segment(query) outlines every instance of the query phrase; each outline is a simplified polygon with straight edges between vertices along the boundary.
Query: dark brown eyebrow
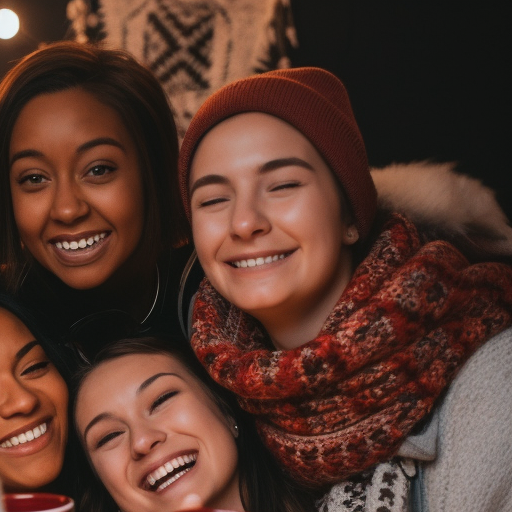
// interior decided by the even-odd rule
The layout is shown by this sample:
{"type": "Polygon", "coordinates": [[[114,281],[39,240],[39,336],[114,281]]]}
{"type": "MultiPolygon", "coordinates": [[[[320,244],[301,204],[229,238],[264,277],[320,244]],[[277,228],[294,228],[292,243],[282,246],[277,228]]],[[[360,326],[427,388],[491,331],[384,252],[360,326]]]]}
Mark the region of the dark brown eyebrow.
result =
{"type": "Polygon", "coordinates": [[[101,421],[105,419],[113,418],[113,415],[110,413],[100,413],[91,420],[84,430],[83,439],[85,443],[88,431],[96,424],[101,421]]]}
{"type": "Polygon", "coordinates": [[[175,373],[166,373],[162,372],[154,375],[145,380],[138,388],[136,392],[138,394],[140,393],[155,381],[159,378],[165,376],[170,376],[181,377],[175,373]]]}
{"type": "MultiPolygon", "coordinates": [[[[282,158],[269,161],[265,163],[258,169],[258,173],[262,174],[276,170],[284,167],[295,166],[302,167],[314,172],[314,168],[307,162],[297,157],[289,157],[287,158],[282,158]]],[[[217,184],[227,184],[229,180],[223,176],[215,174],[209,174],[198,179],[191,188],[189,195],[191,197],[196,189],[206,185],[217,184]]]]}
{"type": "MultiPolygon", "coordinates": [[[[85,442],[88,431],[95,425],[99,422],[105,419],[110,419],[115,417],[111,413],[105,412],[99,414],[92,419],[88,424],[84,430],[83,439],[85,442]]],[[[140,393],[150,385],[159,378],[165,376],[172,376],[181,377],[174,373],[165,373],[161,372],[154,375],[145,380],[136,390],[136,394],[140,393]]]]}
{"type": "MultiPolygon", "coordinates": [[[[121,143],[114,139],[109,137],[101,137],[99,138],[93,139],[84,143],[77,148],[77,153],[81,153],[87,150],[97,146],[104,145],[109,145],[114,146],[120,148],[123,152],[127,152],[121,143]]],[[[33,157],[42,157],[45,155],[41,152],[36,150],[31,149],[27,149],[15,153],[11,159],[10,164],[9,164],[11,168],[14,162],[22,158],[33,157]]]]}
{"type": "Polygon", "coordinates": [[[36,346],[41,344],[36,340],[33,340],[24,345],[16,354],[15,357],[16,361],[19,361],[29,352],[36,346]]]}

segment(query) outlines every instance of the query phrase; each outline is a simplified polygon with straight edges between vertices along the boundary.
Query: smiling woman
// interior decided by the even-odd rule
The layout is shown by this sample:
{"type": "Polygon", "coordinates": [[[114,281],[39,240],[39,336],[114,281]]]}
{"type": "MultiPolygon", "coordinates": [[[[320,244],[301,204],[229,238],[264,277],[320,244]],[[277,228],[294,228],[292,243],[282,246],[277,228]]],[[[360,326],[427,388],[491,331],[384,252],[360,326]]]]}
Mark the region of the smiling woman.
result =
{"type": "Polygon", "coordinates": [[[178,294],[179,278],[192,250],[187,244],[188,227],[179,201],[176,170],[178,143],[172,112],[165,93],[153,74],[128,54],[67,41],[51,44],[29,55],[12,68],[0,85],[0,279],[10,291],[18,295],[34,309],[58,342],[86,341],[80,345],[82,354],[92,355],[107,340],[142,332],[179,333],[178,294]],[[94,324],[95,336],[86,336],[83,330],[94,324]]]}
{"type": "MultiPolygon", "coordinates": [[[[47,342],[35,329],[29,317],[10,297],[0,294],[0,478],[6,491],[26,491],[47,488],[58,479],[64,464],[66,444],[68,437],[68,422],[67,417],[68,391],[65,382],[59,372],[49,359],[43,347],[47,342]],[[26,323],[31,324],[30,330],[26,323]]],[[[70,489],[59,488],[59,491],[69,493],[70,489]]]]}
{"type": "Polygon", "coordinates": [[[82,503],[82,510],[136,512],[173,511],[184,509],[189,497],[194,494],[196,501],[204,507],[252,512],[306,512],[314,509],[313,494],[291,483],[288,476],[277,468],[276,463],[261,443],[250,418],[240,410],[232,395],[211,381],[189,348],[151,338],[118,341],[100,352],[94,365],[78,377],[79,383],[74,410],[78,433],[92,467],[104,486],[100,486],[97,478],[82,476],[81,481],[89,481],[82,503]]]}

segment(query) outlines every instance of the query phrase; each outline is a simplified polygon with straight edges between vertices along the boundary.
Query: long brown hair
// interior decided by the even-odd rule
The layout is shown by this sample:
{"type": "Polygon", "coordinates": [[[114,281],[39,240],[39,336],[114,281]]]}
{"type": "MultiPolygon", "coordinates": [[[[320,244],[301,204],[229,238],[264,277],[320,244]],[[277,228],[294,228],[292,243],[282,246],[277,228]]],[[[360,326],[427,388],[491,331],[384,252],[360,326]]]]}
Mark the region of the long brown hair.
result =
{"type": "Polygon", "coordinates": [[[14,125],[23,107],[32,99],[40,94],[51,93],[79,87],[91,94],[98,100],[116,111],[120,116],[135,142],[144,183],[145,209],[145,223],[140,248],[150,266],[165,249],[183,243],[188,236],[188,224],[182,209],[177,182],[178,137],[171,109],[166,94],[153,74],[126,52],[68,41],[50,44],[28,55],[10,70],[0,84],[0,263],[5,283],[8,289],[15,291],[19,284],[24,267],[30,264],[31,258],[23,249],[14,218],[9,181],[9,146],[14,125]]]}
{"type": "MultiPolygon", "coordinates": [[[[128,355],[141,354],[165,354],[175,358],[200,380],[222,412],[232,417],[238,426],[239,435],[236,441],[239,459],[238,463],[241,499],[245,510],[249,512],[310,512],[315,510],[315,499],[319,497],[304,488],[298,486],[278,465],[274,458],[263,444],[257,432],[252,416],[242,410],[239,406],[234,395],[213,381],[197,359],[190,346],[181,338],[174,340],[168,340],[152,337],[117,340],[103,348],[97,355],[92,365],[85,367],[77,374],[73,388],[73,410],[75,410],[79,389],[85,378],[98,366],[104,362],[128,355]]],[[[90,512],[117,512],[118,508],[90,466],[86,465],[78,478],[80,484],[79,493],[79,510],[90,512]]]]}

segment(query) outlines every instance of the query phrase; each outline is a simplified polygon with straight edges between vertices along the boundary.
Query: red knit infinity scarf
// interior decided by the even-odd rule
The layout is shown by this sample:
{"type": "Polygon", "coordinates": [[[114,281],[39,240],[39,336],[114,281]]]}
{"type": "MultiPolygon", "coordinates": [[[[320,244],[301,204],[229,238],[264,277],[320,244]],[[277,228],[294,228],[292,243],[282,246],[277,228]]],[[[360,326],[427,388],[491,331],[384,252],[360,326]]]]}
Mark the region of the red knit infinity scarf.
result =
{"type": "Polygon", "coordinates": [[[358,268],[317,337],[293,351],[268,351],[268,341],[253,319],[225,301],[205,279],[201,285],[194,309],[192,347],[215,380],[239,395],[242,406],[257,417],[260,432],[267,446],[298,481],[315,486],[334,483],[391,458],[409,432],[431,409],[435,400],[451,381],[459,368],[482,343],[511,324],[512,312],[512,267],[497,263],[471,265],[451,244],[441,241],[422,244],[415,227],[399,215],[390,218],[368,256],[358,268]]]}

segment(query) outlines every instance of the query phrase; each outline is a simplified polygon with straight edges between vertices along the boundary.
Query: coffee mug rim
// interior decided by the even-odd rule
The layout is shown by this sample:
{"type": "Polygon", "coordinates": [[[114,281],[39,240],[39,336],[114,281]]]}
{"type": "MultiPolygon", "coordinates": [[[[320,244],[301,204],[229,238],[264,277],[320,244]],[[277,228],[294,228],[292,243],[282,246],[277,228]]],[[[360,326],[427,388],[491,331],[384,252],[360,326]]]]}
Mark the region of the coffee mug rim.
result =
{"type": "Polygon", "coordinates": [[[70,497],[66,495],[62,494],[41,492],[19,492],[15,493],[4,493],[4,501],[6,505],[9,498],[13,500],[22,499],[28,499],[32,497],[49,498],[60,499],[64,498],[66,501],[61,504],[59,504],[56,508],[40,510],[35,510],[32,512],[68,512],[74,509],[74,500],[70,497]]]}

